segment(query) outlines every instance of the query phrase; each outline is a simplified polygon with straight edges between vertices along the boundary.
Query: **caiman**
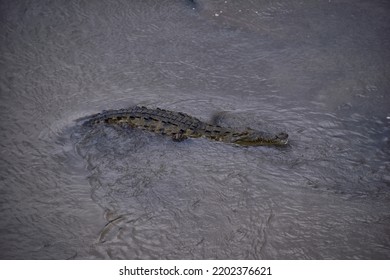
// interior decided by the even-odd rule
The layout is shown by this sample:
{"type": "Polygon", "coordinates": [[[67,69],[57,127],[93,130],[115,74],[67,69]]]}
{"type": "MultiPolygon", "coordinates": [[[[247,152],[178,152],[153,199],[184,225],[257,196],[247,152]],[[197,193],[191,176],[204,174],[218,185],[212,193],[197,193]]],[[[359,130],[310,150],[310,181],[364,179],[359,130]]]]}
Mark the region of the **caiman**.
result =
{"type": "Polygon", "coordinates": [[[181,112],[175,112],[162,109],[151,109],[144,107],[137,106],[132,108],[106,111],[95,115],[90,116],[88,120],[84,122],[84,126],[92,126],[97,124],[118,125],[150,131],[158,134],[170,136],[174,141],[182,141],[188,138],[198,138],[203,137],[217,141],[245,146],[279,145],[286,145],[288,141],[288,134],[283,132],[278,134],[272,134],[251,129],[252,128],[240,129],[220,126],[207,123],[196,118],[181,112]]]}

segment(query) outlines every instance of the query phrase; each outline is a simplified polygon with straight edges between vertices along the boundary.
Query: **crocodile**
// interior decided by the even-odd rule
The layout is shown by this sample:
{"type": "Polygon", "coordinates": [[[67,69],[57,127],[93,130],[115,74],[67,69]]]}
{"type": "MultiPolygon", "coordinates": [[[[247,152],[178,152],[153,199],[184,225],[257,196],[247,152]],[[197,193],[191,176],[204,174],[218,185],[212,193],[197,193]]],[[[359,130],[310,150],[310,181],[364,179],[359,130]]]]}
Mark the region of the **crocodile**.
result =
{"type": "Polygon", "coordinates": [[[240,129],[228,127],[223,127],[204,122],[196,118],[181,112],[176,112],[158,108],[152,109],[141,106],[137,106],[125,109],[110,110],[90,116],[83,124],[85,126],[93,126],[98,124],[117,125],[150,131],[158,134],[170,136],[174,141],[182,141],[188,138],[197,138],[204,137],[213,140],[227,143],[231,143],[243,146],[256,146],[271,145],[282,146],[288,144],[288,134],[284,132],[276,134],[272,134],[255,130],[250,128],[240,129]]]}

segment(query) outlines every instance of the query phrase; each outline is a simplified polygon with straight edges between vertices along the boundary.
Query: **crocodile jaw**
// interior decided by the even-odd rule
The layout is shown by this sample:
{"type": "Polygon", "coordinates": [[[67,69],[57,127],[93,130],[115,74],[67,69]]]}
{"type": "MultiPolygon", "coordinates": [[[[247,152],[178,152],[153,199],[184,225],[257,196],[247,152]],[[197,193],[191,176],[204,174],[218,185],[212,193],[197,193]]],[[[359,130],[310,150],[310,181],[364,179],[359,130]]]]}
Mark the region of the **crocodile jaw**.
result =
{"type": "Polygon", "coordinates": [[[263,146],[270,145],[283,146],[287,144],[288,142],[288,134],[283,132],[276,135],[269,134],[267,133],[259,132],[253,131],[255,132],[246,133],[237,137],[236,139],[232,139],[232,142],[239,145],[244,146],[263,146]]]}

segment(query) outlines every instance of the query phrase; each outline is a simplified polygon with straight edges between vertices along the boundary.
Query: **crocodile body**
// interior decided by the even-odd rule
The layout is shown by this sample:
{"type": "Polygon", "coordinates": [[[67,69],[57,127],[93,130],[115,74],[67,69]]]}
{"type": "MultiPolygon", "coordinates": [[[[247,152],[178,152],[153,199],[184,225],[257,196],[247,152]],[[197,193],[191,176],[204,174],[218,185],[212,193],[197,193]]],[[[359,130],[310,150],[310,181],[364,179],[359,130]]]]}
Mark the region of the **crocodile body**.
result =
{"type": "Polygon", "coordinates": [[[209,124],[198,119],[183,113],[170,111],[162,109],[152,109],[137,106],[128,109],[110,110],[91,116],[88,120],[84,122],[84,126],[92,126],[97,124],[120,125],[150,131],[158,134],[171,136],[174,141],[181,141],[190,138],[196,138],[203,137],[217,141],[228,143],[232,143],[244,146],[277,145],[286,145],[288,141],[288,137],[287,133],[271,134],[254,130],[249,128],[243,129],[239,129],[209,124]]]}

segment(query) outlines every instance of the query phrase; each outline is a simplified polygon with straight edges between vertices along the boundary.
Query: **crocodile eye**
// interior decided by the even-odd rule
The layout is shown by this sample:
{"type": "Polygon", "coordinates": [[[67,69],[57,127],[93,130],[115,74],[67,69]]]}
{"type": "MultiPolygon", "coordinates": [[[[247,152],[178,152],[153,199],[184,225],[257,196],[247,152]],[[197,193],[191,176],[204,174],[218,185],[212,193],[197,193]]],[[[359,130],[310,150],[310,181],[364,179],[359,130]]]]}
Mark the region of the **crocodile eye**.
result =
{"type": "Polygon", "coordinates": [[[288,138],[288,134],[284,132],[279,133],[276,137],[279,139],[282,139],[283,140],[288,138]]]}

